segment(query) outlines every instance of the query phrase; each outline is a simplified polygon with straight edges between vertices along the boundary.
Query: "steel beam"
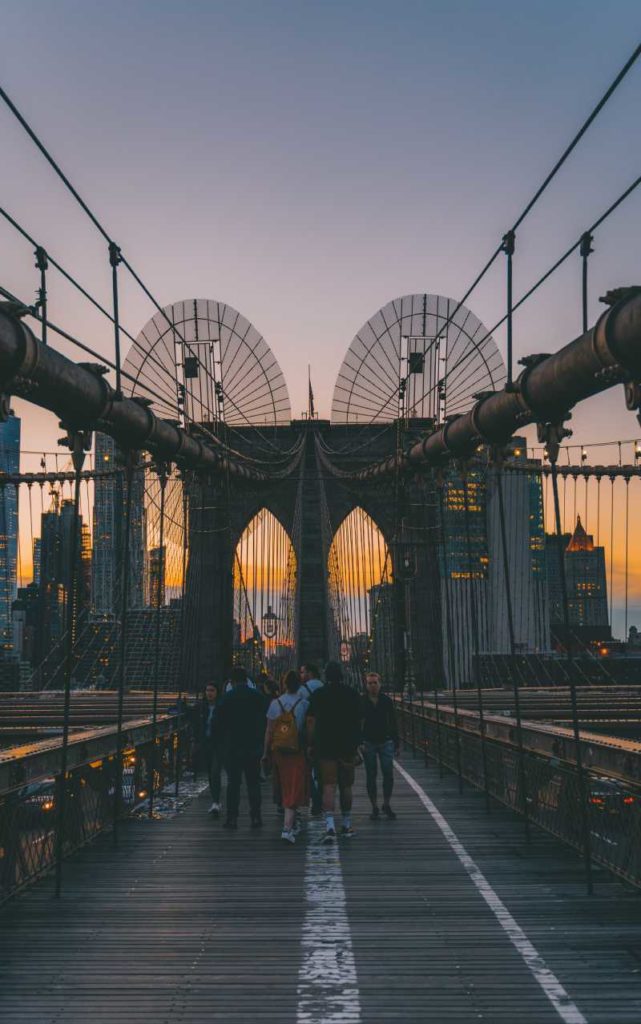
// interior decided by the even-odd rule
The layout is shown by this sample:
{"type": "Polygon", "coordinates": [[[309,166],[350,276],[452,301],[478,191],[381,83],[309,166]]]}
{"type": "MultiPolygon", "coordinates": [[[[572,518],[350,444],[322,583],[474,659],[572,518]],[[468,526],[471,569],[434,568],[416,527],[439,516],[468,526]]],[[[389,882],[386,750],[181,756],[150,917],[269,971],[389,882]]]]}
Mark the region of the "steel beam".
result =
{"type": "Polygon", "coordinates": [[[516,431],[531,423],[561,423],[569,417],[570,410],[580,401],[620,383],[641,380],[641,294],[631,288],[628,294],[606,310],[591,329],[554,354],[523,360],[525,368],[513,385],[499,392],[481,396],[469,412],[452,419],[444,426],[417,442],[406,452],[365,468],[353,475],[356,480],[367,480],[394,472],[398,468],[407,471],[415,467],[441,465],[449,457],[468,458],[480,444],[496,445],[505,444],[516,431]]]}
{"type": "Polygon", "coordinates": [[[189,434],[177,424],[156,417],[145,400],[119,398],[103,376],[102,368],[88,364],[76,364],[48,345],[43,345],[26,325],[0,303],[0,392],[23,398],[58,415],[66,428],[98,430],[114,438],[123,450],[145,450],[166,461],[175,462],[183,468],[230,474],[236,477],[254,481],[267,479],[266,474],[231,454],[222,444],[219,450],[189,434]]]}

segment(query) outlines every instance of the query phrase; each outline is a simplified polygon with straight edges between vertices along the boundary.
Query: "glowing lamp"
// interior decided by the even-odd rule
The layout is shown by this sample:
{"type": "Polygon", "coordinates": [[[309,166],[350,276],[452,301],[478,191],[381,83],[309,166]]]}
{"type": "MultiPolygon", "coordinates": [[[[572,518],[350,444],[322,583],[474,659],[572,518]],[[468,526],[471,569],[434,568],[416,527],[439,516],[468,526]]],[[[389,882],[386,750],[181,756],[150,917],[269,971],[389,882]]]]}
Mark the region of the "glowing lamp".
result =
{"type": "Polygon", "coordinates": [[[263,635],[269,639],[273,639],[276,635],[278,623],[278,618],[272,609],[271,605],[268,605],[267,611],[263,614],[262,619],[263,635]]]}

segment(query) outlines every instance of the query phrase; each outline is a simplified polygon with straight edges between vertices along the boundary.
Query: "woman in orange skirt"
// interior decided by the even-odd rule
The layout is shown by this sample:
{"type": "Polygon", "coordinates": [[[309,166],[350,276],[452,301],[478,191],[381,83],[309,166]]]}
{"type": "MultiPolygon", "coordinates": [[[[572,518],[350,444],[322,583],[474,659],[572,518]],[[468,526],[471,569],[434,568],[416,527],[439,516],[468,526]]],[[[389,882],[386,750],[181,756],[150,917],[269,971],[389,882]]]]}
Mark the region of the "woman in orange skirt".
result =
{"type": "Polygon", "coordinates": [[[263,763],[273,765],[279,779],[282,805],[285,809],[284,824],[281,838],[292,845],[296,839],[295,819],[296,809],[308,802],[308,775],[303,734],[309,703],[305,696],[299,694],[300,682],[296,672],[290,670],[285,677],[285,693],[271,702],[267,714],[267,726],[265,736],[263,763]]]}

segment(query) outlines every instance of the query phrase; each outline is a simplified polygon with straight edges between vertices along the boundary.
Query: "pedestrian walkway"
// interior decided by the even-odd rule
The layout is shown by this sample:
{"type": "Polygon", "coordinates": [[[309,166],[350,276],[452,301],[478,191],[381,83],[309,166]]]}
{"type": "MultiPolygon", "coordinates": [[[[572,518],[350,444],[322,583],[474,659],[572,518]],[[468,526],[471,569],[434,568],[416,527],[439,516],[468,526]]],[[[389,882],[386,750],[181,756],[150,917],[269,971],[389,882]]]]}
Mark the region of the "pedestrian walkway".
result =
{"type": "Polygon", "coordinates": [[[48,880],[6,904],[0,946],[0,1016],[4,1024],[191,1024],[266,1022],[285,1024],[471,1023],[475,1022],[629,1024],[641,1019],[641,895],[598,872],[593,898],[586,895],[580,860],[549,837],[537,834],[527,849],[520,820],[498,807],[486,816],[482,795],[469,789],[459,796],[457,782],[405,754],[396,778],[397,822],[369,822],[362,770],[357,779],[354,822],[358,835],[329,848],[317,845],[318,823],[292,848],[281,843],[277,817],[267,803],[264,830],[252,833],[243,808],[238,832],[228,833],[207,817],[205,794],[168,821],[133,820],[122,827],[117,851],[108,835],[66,864],[64,896],[56,903],[48,880]]]}

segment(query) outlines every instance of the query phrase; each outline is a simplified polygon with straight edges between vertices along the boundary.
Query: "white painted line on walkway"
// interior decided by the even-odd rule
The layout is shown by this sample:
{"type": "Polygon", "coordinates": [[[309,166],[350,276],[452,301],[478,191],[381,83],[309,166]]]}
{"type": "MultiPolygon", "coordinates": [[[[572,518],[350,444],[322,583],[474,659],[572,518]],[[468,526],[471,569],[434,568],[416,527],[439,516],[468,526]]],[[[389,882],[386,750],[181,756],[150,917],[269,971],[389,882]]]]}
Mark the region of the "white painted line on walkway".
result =
{"type": "Polygon", "coordinates": [[[361,1024],[362,1018],[355,961],[346,906],[346,898],[341,867],[338,840],[334,844],[326,846],[318,843],[324,832],[324,822],[310,820],[307,837],[306,865],[304,882],[305,914],[302,931],[302,956],[298,980],[297,1024],[361,1024]]]}
{"type": "Polygon", "coordinates": [[[477,889],[488,905],[561,1019],[566,1024],[588,1024],[587,1020],[570,997],[506,907],[464,847],[446,820],[432,801],[416,781],[396,760],[395,767],[418,796],[463,866],[477,889]]]}

